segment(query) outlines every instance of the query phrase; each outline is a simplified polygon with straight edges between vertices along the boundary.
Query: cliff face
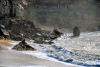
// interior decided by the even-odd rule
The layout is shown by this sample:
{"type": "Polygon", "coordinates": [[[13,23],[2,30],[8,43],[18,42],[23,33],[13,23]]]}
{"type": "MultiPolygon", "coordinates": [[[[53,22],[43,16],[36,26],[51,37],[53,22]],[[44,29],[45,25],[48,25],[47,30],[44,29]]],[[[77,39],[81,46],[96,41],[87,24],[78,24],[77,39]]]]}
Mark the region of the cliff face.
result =
{"type": "Polygon", "coordinates": [[[60,1],[60,3],[56,1],[58,1],[59,0],[57,0],[54,2],[52,3],[52,0],[51,1],[50,3],[49,1],[49,0],[46,1],[48,2],[44,2],[45,1],[43,0],[42,4],[41,4],[36,8],[35,9],[33,4],[29,6],[31,7],[27,8],[25,15],[27,15],[24,17],[30,20],[34,19],[33,21],[37,23],[35,24],[39,24],[41,25],[51,27],[51,25],[54,29],[54,27],[57,28],[64,28],[71,29],[75,26],[79,26],[81,29],[81,30],[85,31],[89,31],[98,30],[97,24],[98,26],[99,20],[98,22],[99,17],[97,17],[98,13],[97,13],[99,8],[97,6],[96,2],[93,0],[71,0],[73,1],[69,0],[72,2],[65,2],[63,1],[65,0],[60,1]],[[55,2],[55,6],[49,5],[51,2],[53,5],[55,2]],[[46,5],[44,7],[43,3],[46,5]],[[63,2],[65,3],[64,4],[62,3],[63,2]],[[56,4],[56,2],[57,3],[57,7],[56,4]],[[28,16],[27,14],[28,11],[28,16]]]}
{"type": "Polygon", "coordinates": [[[99,9],[100,8],[98,3],[100,2],[97,0],[13,0],[13,2],[16,7],[16,14],[27,20],[31,20],[32,21],[38,26],[43,28],[44,26],[47,27],[58,28],[62,28],[60,29],[66,28],[71,30],[74,26],[79,26],[82,31],[89,31],[98,30],[99,19],[100,12],[99,9]]]}

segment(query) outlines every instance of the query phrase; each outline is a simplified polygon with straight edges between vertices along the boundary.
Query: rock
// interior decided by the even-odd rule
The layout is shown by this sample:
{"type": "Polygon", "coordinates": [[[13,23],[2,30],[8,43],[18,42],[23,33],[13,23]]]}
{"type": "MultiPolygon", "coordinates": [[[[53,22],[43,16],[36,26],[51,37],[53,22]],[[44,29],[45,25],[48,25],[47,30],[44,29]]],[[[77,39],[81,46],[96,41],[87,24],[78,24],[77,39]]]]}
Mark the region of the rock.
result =
{"type": "Polygon", "coordinates": [[[6,27],[4,25],[0,25],[0,28],[3,29],[6,27]]]}
{"type": "Polygon", "coordinates": [[[25,38],[24,40],[12,48],[12,49],[20,51],[32,50],[33,51],[36,49],[32,47],[25,42],[25,38]]]}
{"type": "Polygon", "coordinates": [[[59,35],[63,34],[56,29],[53,30],[53,31],[56,35],[61,36],[59,35]]]}
{"type": "Polygon", "coordinates": [[[78,26],[74,27],[73,32],[73,37],[77,37],[80,36],[80,31],[78,27],[76,27],[78,26]]]}
{"type": "Polygon", "coordinates": [[[44,43],[43,39],[44,41],[43,37],[37,36],[38,37],[34,38],[34,42],[36,43],[43,44],[44,43]]]}
{"type": "Polygon", "coordinates": [[[48,31],[44,30],[39,29],[41,28],[36,28],[33,22],[25,20],[15,19],[3,19],[1,20],[0,21],[1,29],[4,29],[2,30],[1,31],[2,36],[3,34],[3,38],[7,38],[9,36],[11,40],[20,41],[24,40],[22,39],[27,39],[34,40],[35,43],[42,44],[49,44],[54,43],[52,41],[57,38],[61,36],[62,33],[60,32],[56,29],[53,30],[53,32],[48,31]]]}
{"type": "Polygon", "coordinates": [[[37,36],[37,33],[34,38],[34,42],[36,43],[43,44],[52,44],[53,42],[52,41],[57,38],[61,36],[62,33],[60,32],[56,29],[55,28],[51,34],[50,31],[42,31],[41,29],[41,36],[39,32],[37,36]]]}
{"type": "Polygon", "coordinates": [[[0,29],[0,39],[10,39],[9,36],[9,34],[5,34],[7,33],[3,31],[5,30],[0,29]]]}
{"type": "Polygon", "coordinates": [[[10,33],[10,38],[13,40],[18,41],[22,41],[24,39],[21,35],[17,34],[16,34],[13,32],[10,33]]]}
{"type": "Polygon", "coordinates": [[[60,32],[56,29],[55,28],[51,34],[50,33],[50,38],[53,39],[55,39],[61,36],[63,34],[60,32]]]}

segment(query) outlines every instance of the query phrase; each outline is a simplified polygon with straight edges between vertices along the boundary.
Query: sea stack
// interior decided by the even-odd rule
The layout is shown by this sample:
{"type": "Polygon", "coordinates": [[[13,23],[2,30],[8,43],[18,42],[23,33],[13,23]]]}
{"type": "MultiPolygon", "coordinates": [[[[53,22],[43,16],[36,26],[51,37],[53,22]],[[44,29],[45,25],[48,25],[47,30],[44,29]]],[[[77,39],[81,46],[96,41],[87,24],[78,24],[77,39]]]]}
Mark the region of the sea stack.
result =
{"type": "Polygon", "coordinates": [[[73,37],[77,37],[80,36],[80,31],[78,27],[76,25],[73,29],[73,37]]]}

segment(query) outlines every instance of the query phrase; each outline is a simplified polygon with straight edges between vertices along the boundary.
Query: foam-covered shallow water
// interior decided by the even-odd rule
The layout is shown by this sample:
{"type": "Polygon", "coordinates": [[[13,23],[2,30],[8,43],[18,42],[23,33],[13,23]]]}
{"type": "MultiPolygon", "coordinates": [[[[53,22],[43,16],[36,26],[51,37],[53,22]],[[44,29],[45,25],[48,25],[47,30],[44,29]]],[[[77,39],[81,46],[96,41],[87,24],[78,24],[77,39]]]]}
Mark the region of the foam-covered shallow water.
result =
{"type": "Polygon", "coordinates": [[[69,37],[73,34],[69,33],[67,33],[58,38],[59,39],[54,40],[54,43],[52,45],[40,44],[32,43],[33,46],[39,50],[37,51],[40,51],[46,53],[48,56],[56,59],[63,62],[70,63],[83,66],[97,67],[100,66],[100,48],[99,50],[100,46],[100,32],[92,32],[88,33],[81,33],[80,37],[72,38],[69,37]]]}
{"type": "MultiPolygon", "coordinates": [[[[99,67],[100,65],[100,48],[99,50],[100,46],[100,32],[99,31],[95,32],[91,32],[81,33],[80,37],[73,38],[69,37],[73,35],[71,33],[67,33],[65,34],[53,41],[54,43],[50,45],[44,44],[38,44],[33,42],[35,41],[28,41],[26,42],[32,46],[38,50],[36,51],[21,51],[21,53],[23,53],[37,57],[41,59],[45,59],[53,62],[57,62],[62,63],[66,65],[69,65],[77,67],[83,66],[92,67],[99,67]]],[[[10,49],[15,45],[19,43],[20,42],[11,42],[13,43],[10,43],[14,45],[8,47],[8,49],[10,49]]]]}

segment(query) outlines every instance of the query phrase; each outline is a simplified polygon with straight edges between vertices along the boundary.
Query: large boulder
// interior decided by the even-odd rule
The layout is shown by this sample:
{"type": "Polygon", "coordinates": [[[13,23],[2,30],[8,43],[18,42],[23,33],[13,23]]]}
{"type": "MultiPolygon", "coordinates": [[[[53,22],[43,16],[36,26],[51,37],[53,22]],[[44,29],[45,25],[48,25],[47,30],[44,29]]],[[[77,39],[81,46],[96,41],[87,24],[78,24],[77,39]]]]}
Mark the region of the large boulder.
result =
{"type": "Polygon", "coordinates": [[[32,47],[25,42],[25,40],[22,41],[18,44],[12,48],[12,49],[20,51],[24,51],[29,50],[34,51],[36,49],[32,47]]]}

